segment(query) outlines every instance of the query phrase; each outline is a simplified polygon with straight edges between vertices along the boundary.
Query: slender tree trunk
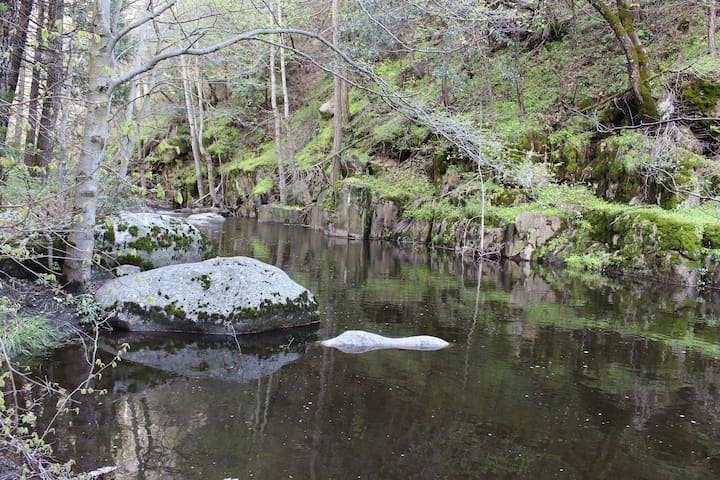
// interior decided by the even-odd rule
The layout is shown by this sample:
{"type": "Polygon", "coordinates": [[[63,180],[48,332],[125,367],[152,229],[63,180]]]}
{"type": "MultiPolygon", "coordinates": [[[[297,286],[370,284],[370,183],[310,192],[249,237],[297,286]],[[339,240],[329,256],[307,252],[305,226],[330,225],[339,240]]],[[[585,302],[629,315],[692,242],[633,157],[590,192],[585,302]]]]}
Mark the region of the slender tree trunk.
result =
{"type": "Polygon", "coordinates": [[[202,165],[202,161],[197,132],[196,123],[196,118],[191,97],[192,93],[188,68],[184,57],[180,55],[181,71],[184,95],[188,122],[190,130],[191,140],[191,147],[195,166],[198,192],[199,197],[203,198],[205,194],[203,179],[202,165]]]}
{"type": "Polygon", "coordinates": [[[492,77],[491,53],[490,36],[490,31],[488,26],[482,46],[482,58],[483,71],[485,78],[485,90],[487,109],[490,114],[485,116],[489,117],[491,125],[495,125],[496,117],[495,94],[492,77]]]}
{"type": "Polygon", "coordinates": [[[280,204],[287,204],[286,182],[282,147],[282,142],[281,119],[277,102],[277,84],[275,58],[276,54],[275,52],[276,48],[274,44],[270,44],[270,55],[269,72],[271,83],[271,87],[270,98],[274,121],[274,130],[278,168],[280,204]]]}
{"type": "MultiPolygon", "coordinates": [[[[135,112],[138,99],[138,91],[143,80],[141,75],[132,80],[128,96],[128,103],[125,109],[125,123],[122,127],[123,132],[120,142],[120,162],[116,187],[116,194],[127,177],[129,161],[134,151],[137,140],[136,130],[135,125],[137,125],[135,112]]],[[[145,44],[151,25],[149,22],[140,27],[138,43],[134,61],[135,68],[139,68],[142,63],[143,56],[145,52],[145,44]]]]}
{"type": "Polygon", "coordinates": [[[635,30],[632,8],[625,0],[616,0],[617,12],[613,10],[604,0],[587,0],[595,10],[599,12],[612,29],[623,49],[626,60],[630,89],[638,105],[638,110],[643,120],[655,120],[658,116],[658,109],[656,101],[653,97],[649,83],[650,77],[650,67],[647,53],[635,30]]]}
{"type": "Polygon", "coordinates": [[[94,228],[96,220],[97,195],[101,164],[108,132],[109,106],[111,82],[110,73],[114,67],[111,49],[110,10],[112,0],[95,0],[93,15],[93,34],[90,39],[88,78],[89,82],[86,114],[79,160],[75,180],[76,189],[73,220],[64,269],[64,276],[70,287],[85,291],[90,283],[94,244],[94,228]]]}
{"type": "MultiPolygon", "coordinates": [[[[346,124],[348,124],[350,120],[349,99],[350,89],[350,83],[344,80],[341,80],[341,109],[342,121],[346,124]]],[[[343,64],[341,68],[341,74],[343,78],[348,78],[348,71],[347,66],[343,64]]]]}
{"type": "Polygon", "coordinates": [[[203,82],[198,59],[196,56],[196,83],[198,102],[197,116],[198,122],[198,143],[201,155],[205,159],[207,167],[208,186],[212,207],[219,204],[217,196],[215,181],[215,171],[213,161],[211,155],[207,150],[204,143],[205,113],[203,82]]]}
{"type": "Polygon", "coordinates": [[[717,20],[718,0],[709,0],[708,9],[708,48],[709,52],[712,56],[717,57],[718,55],[717,41],[716,37],[717,25],[717,20]]]}
{"type": "MultiPolygon", "coordinates": [[[[64,206],[66,194],[65,189],[65,175],[67,167],[67,133],[69,129],[69,108],[63,105],[58,130],[58,162],[56,170],[57,188],[57,196],[58,206],[61,211],[64,210],[64,206]]],[[[65,59],[67,64],[63,78],[63,87],[62,91],[65,98],[72,98],[72,80],[73,70],[72,47],[72,40],[68,40],[67,45],[67,54],[65,59]]]]}
{"type": "Polygon", "coordinates": [[[517,101],[519,114],[523,117],[526,113],[526,110],[524,100],[524,88],[522,74],[522,68],[520,60],[520,26],[516,24],[515,27],[514,49],[515,85],[517,101]]]}
{"type": "MultiPolygon", "coordinates": [[[[282,88],[283,94],[283,116],[285,128],[286,140],[286,156],[291,170],[293,181],[296,181],[297,171],[295,162],[294,141],[292,134],[290,120],[290,101],[289,97],[286,66],[285,49],[280,47],[279,56],[282,88]]],[[[278,28],[283,28],[283,21],[282,0],[278,0],[277,5],[278,28]]],[[[285,46],[285,36],[281,34],[281,44],[285,46]]]]}
{"type": "MultiPolygon", "coordinates": [[[[334,136],[333,137],[332,161],[330,181],[334,185],[341,177],[341,162],[342,130],[342,80],[338,75],[334,75],[334,104],[333,127],[334,136]]],[[[332,42],[336,49],[339,45],[340,18],[339,5],[339,0],[332,0],[332,42]]]]}
{"type": "Polygon", "coordinates": [[[50,0],[48,15],[48,22],[52,37],[47,50],[48,58],[46,64],[47,74],[45,94],[39,125],[37,147],[37,166],[43,170],[41,174],[44,179],[48,178],[50,165],[54,155],[57,121],[61,106],[61,93],[63,89],[63,81],[64,59],[62,29],[64,14],[64,0],[50,0]],[[58,27],[61,31],[55,31],[58,27]]]}
{"type": "Polygon", "coordinates": [[[38,110],[40,103],[39,99],[42,70],[40,67],[42,59],[42,52],[41,45],[43,44],[42,31],[45,25],[46,4],[44,0],[40,0],[37,4],[37,20],[35,34],[36,45],[33,52],[32,73],[28,111],[27,125],[25,139],[26,150],[24,158],[25,164],[29,167],[35,166],[36,156],[37,131],[38,121],[38,110]]]}
{"type": "Polygon", "coordinates": [[[33,0],[1,0],[0,5],[3,5],[4,12],[0,19],[0,51],[4,52],[0,56],[0,147],[4,146],[10,118],[13,114],[12,110],[3,103],[11,103],[14,98],[19,79],[20,72],[26,47],[28,26],[33,4],[33,0]]]}

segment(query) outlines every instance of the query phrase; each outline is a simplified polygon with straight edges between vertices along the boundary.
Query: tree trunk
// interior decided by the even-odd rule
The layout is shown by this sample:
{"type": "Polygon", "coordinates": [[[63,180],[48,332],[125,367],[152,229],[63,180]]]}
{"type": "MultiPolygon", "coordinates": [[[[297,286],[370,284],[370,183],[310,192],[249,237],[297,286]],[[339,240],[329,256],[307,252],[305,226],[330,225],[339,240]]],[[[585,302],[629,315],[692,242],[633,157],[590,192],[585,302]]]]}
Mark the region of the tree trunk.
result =
{"type": "Polygon", "coordinates": [[[524,88],[522,76],[522,69],[520,59],[520,25],[515,24],[514,55],[515,78],[514,79],[519,116],[523,116],[526,114],[526,110],[524,100],[524,88]]]}
{"type": "Polygon", "coordinates": [[[4,103],[13,101],[18,82],[26,46],[27,35],[29,20],[33,5],[33,0],[0,0],[0,5],[3,5],[4,12],[0,19],[0,50],[5,54],[0,54],[0,147],[4,146],[12,112],[4,103]]]}
{"type": "Polygon", "coordinates": [[[650,78],[650,68],[647,53],[635,30],[632,9],[625,0],[616,0],[617,12],[613,11],[603,0],[588,0],[592,7],[599,12],[604,19],[611,27],[625,54],[629,81],[629,87],[637,103],[638,111],[642,120],[652,121],[658,119],[658,109],[657,104],[652,94],[649,82],[650,78]]]}
{"type": "Polygon", "coordinates": [[[282,147],[282,141],[281,120],[277,102],[277,84],[275,60],[275,52],[276,48],[274,44],[270,44],[270,55],[269,72],[271,83],[271,87],[270,98],[274,121],[274,129],[278,169],[278,183],[280,199],[280,203],[285,204],[287,203],[286,183],[283,156],[282,147]]]}
{"type": "MultiPolygon", "coordinates": [[[[142,76],[138,76],[132,80],[128,97],[128,101],[125,111],[124,124],[122,127],[122,136],[120,142],[120,162],[116,187],[117,194],[126,178],[130,159],[133,154],[138,136],[135,126],[137,124],[135,111],[138,98],[138,91],[142,82],[142,76]]],[[[143,56],[145,52],[145,44],[150,28],[150,23],[147,23],[140,28],[138,43],[134,61],[135,68],[139,68],[142,64],[143,56]]]]}
{"type": "Polygon", "coordinates": [[[198,100],[197,118],[198,122],[197,128],[198,132],[198,144],[202,158],[206,160],[207,169],[208,185],[211,202],[213,207],[219,204],[216,192],[214,164],[211,155],[207,150],[204,143],[205,111],[204,100],[203,83],[199,63],[196,56],[196,84],[198,100]]]}
{"type": "Polygon", "coordinates": [[[47,178],[54,153],[58,114],[61,108],[61,94],[63,86],[64,59],[62,29],[64,14],[64,0],[50,0],[48,15],[48,25],[52,36],[49,42],[49,47],[46,51],[48,59],[46,63],[47,75],[45,93],[39,125],[37,145],[37,166],[41,168],[43,180],[47,178]],[[61,31],[54,31],[57,27],[61,31]]]}
{"type": "Polygon", "coordinates": [[[192,92],[188,68],[184,57],[180,55],[182,81],[187,115],[191,138],[191,146],[195,167],[198,192],[199,197],[202,198],[205,196],[202,167],[202,161],[198,138],[195,113],[191,96],[192,92]]]}
{"type": "Polygon", "coordinates": [[[343,65],[341,69],[341,74],[343,78],[341,82],[341,102],[342,110],[341,108],[342,121],[346,124],[348,124],[350,120],[349,102],[350,86],[349,82],[345,81],[344,78],[348,78],[348,70],[346,65],[343,65]]]}
{"type": "Polygon", "coordinates": [[[42,69],[38,68],[41,64],[42,59],[41,46],[43,42],[42,33],[45,23],[46,4],[44,0],[40,0],[37,4],[37,21],[35,27],[35,37],[36,45],[33,52],[32,75],[28,106],[28,114],[25,141],[26,148],[24,159],[26,166],[31,167],[35,166],[38,117],[38,112],[42,69]]]}
{"type": "Polygon", "coordinates": [[[716,36],[717,24],[717,20],[718,0],[709,0],[708,9],[708,48],[709,52],[712,56],[716,57],[718,56],[718,52],[716,36]]]}
{"type": "MultiPolygon", "coordinates": [[[[342,135],[342,80],[338,75],[334,75],[334,95],[333,138],[332,161],[330,180],[334,188],[335,183],[341,178],[341,157],[342,135]]],[[[339,0],[332,0],[332,43],[338,49],[339,41],[340,18],[339,5],[339,0]]]]}
{"type": "Polygon", "coordinates": [[[86,290],[90,282],[93,259],[94,239],[94,230],[96,219],[97,195],[101,164],[108,132],[109,106],[111,81],[110,76],[114,65],[111,48],[110,11],[112,0],[95,0],[93,15],[93,34],[90,39],[87,107],[80,154],[75,181],[76,189],[73,221],[68,243],[67,258],[64,265],[65,280],[71,288],[86,290]]]}
{"type": "Polygon", "coordinates": [[[285,52],[282,47],[280,50],[280,61],[281,79],[283,95],[284,119],[286,142],[286,154],[292,172],[291,172],[293,180],[296,180],[297,172],[297,168],[295,163],[294,140],[292,134],[290,119],[290,104],[287,81],[285,56],[285,52]]]}
{"type": "MultiPolygon", "coordinates": [[[[58,158],[56,172],[57,190],[57,195],[58,209],[62,211],[64,208],[66,194],[65,189],[65,176],[67,165],[68,152],[67,143],[67,133],[69,129],[69,108],[63,106],[58,129],[58,158]]],[[[67,99],[72,97],[72,79],[74,68],[72,49],[72,41],[70,38],[67,43],[67,51],[66,60],[67,64],[63,81],[62,93],[67,99]]]]}

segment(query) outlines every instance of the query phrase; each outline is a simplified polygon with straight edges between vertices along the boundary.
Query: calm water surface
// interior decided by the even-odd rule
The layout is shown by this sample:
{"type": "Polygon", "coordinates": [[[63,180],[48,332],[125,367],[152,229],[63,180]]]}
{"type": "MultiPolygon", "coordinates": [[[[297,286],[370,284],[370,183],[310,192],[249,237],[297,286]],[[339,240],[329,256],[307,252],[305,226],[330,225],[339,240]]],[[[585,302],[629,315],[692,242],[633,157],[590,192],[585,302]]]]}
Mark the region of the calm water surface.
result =
{"type": "MultiPolygon", "coordinates": [[[[720,327],[717,304],[687,291],[602,280],[593,283],[559,274],[537,273],[512,265],[465,265],[455,257],[418,249],[333,239],[305,229],[231,220],[215,236],[223,255],[248,255],[278,266],[316,294],[321,307],[320,327],[235,339],[120,334],[103,338],[101,349],[109,356],[122,341],[133,348],[119,365],[97,385],[110,391],[107,396],[85,398],[79,415],[65,417],[57,427],[56,451],[62,458],[76,458],[82,470],[117,464],[119,479],[605,479],[720,479],[720,327]],[[446,338],[453,346],[438,352],[376,351],[354,356],[318,346],[316,340],[336,335],[347,329],[362,329],[391,336],[429,334],[446,338]]],[[[46,363],[44,374],[68,387],[79,383],[85,374],[85,361],[78,347],[58,349],[46,363]]]]}

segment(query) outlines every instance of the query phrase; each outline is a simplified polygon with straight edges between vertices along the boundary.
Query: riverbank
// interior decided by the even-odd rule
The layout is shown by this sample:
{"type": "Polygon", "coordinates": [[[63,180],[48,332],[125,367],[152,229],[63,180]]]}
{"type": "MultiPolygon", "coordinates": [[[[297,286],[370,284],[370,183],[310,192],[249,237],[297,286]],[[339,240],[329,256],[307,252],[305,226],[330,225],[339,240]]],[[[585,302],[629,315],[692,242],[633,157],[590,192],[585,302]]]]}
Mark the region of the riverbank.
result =
{"type": "Polygon", "coordinates": [[[423,201],[416,200],[416,190],[422,189],[422,178],[405,172],[377,177],[361,176],[344,180],[337,191],[322,191],[315,203],[304,209],[275,204],[259,206],[255,214],[260,222],[302,224],[332,236],[418,243],[479,258],[509,259],[519,262],[530,262],[584,272],[649,279],[662,283],[686,285],[701,288],[720,288],[720,213],[715,205],[703,205],[667,210],[658,207],[613,203],[599,199],[583,188],[563,185],[545,185],[535,191],[534,198],[520,198],[518,193],[510,198],[508,190],[485,186],[474,178],[459,184],[444,195],[423,201]]]}

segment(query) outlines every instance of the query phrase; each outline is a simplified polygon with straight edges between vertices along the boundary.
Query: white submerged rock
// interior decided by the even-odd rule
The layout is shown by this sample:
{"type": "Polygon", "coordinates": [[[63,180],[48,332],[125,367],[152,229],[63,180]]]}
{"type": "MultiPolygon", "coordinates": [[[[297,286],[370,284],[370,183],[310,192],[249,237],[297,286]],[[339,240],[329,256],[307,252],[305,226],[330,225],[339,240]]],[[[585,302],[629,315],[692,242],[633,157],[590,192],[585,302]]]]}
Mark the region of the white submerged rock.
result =
{"type": "Polygon", "coordinates": [[[321,345],[335,348],[346,353],[362,353],[374,350],[387,349],[396,349],[426,351],[440,350],[449,346],[448,342],[440,338],[426,335],[395,338],[385,337],[381,335],[359,330],[349,330],[336,337],[326,340],[320,342],[321,345]]]}

